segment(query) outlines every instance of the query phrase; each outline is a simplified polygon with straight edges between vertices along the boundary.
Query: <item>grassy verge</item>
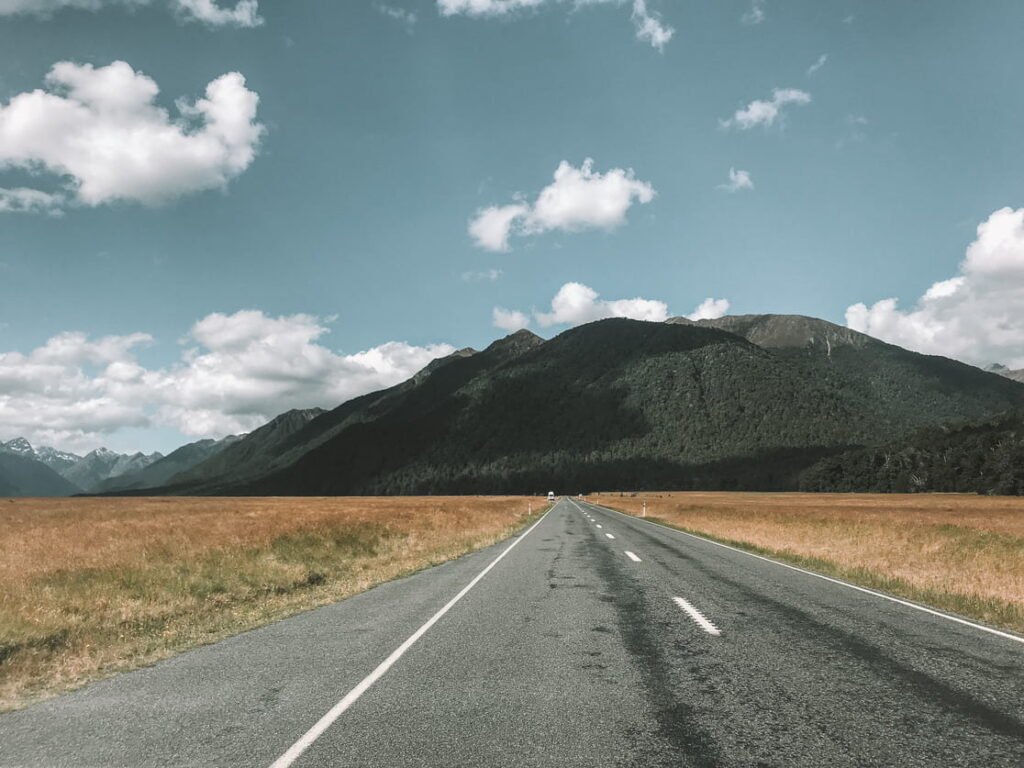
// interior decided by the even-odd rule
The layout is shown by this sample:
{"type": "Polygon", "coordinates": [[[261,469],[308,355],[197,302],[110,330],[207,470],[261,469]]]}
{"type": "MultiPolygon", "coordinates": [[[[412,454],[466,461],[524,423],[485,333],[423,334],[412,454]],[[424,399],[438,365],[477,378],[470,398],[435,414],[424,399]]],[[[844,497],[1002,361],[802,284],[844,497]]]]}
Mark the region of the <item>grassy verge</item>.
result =
{"type": "Polygon", "coordinates": [[[1024,500],[950,495],[884,495],[656,493],[618,496],[604,493],[593,500],[629,514],[639,515],[646,500],[648,519],[726,544],[999,627],[1024,634],[1024,500]]]}
{"type": "Polygon", "coordinates": [[[0,710],[11,709],[117,671],[133,668],[338,599],[497,542],[528,523],[527,499],[508,497],[405,498],[257,499],[35,499],[0,501],[0,694],[0,710]]]}

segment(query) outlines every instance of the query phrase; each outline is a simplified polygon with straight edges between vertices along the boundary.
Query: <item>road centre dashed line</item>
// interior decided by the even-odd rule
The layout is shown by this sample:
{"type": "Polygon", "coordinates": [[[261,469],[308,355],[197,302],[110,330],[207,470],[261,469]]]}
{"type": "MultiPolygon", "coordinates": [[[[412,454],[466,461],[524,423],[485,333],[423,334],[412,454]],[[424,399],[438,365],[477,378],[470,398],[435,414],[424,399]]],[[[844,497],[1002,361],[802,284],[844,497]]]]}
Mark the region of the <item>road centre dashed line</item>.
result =
{"type": "Polygon", "coordinates": [[[1024,644],[1024,637],[990,627],[922,605],[874,590],[761,555],[757,554],[695,534],[684,531],[659,523],[623,513],[617,510],[587,502],[598,508],[631,520],[650,524],[676,535],[693,539],[744,555],[819,579],[943,619],[1018,643],[1024,644]]]}
{"type": "Polygon", "coordinates": [[[629,559],[635,562],[642,562],[641,558],[639,558],[636,554],[631,551],[626,550],[625,554],[629,559]]]}
{"type": "Polygon", "coordinates": [[[615,536],[610,533],[605,533],[605,536],[610,539],[614,540],[615,538],[615,536]]]}
{"type": "Polygon", "coordinates": [[[720,636],[721,632],[714,623],[709,620],[697,609],[683,598],[677,596],[672,599],[681,609],[689,615],[691,619],[707,633],[714,636],[720,636]]]}

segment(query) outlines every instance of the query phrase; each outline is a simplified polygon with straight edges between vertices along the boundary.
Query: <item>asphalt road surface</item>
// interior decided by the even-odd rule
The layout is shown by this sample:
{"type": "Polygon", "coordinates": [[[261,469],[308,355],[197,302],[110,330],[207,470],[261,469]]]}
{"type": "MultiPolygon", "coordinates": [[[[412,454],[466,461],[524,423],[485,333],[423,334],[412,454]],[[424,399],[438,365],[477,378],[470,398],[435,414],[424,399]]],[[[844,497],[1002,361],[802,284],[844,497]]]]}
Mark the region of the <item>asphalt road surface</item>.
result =
{"type": "Polygon", "coordinates": [[[589,504],[563,499],[532,528],[501,544],[335,604],[0,717],[0,765],[57,766],[499,766],[1024,766],[1024,642],[589,504]]]}

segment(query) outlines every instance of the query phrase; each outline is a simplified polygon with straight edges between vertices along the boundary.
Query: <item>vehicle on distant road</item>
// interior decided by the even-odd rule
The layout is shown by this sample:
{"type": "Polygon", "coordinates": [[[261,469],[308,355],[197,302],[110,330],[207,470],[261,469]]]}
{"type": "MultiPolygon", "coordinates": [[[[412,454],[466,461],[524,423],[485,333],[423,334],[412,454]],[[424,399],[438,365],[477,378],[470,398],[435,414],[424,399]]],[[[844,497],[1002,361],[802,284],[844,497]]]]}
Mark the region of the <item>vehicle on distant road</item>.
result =
{"type": "Polygon", "coordinates": [[[547,496],[548,501],[555,501],[555,494],[553,491],[549,491],[548,495],[547,496]]]}

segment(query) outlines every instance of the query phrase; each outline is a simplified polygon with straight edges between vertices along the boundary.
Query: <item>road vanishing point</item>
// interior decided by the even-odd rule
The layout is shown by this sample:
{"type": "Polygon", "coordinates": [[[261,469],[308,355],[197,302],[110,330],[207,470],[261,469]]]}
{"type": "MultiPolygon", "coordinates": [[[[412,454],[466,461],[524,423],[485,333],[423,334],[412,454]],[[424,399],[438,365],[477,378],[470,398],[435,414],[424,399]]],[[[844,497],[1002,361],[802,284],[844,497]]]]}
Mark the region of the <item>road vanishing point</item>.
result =
{"type": "Polygon", "coordinates": [[[538,522],[502,543],[350,598],[0,717],[0,766],[380,766],[928,766],[1023,766],[1024,762],[1024,643],[1020,638],[583,502],[562,498],[538,522]]]}

